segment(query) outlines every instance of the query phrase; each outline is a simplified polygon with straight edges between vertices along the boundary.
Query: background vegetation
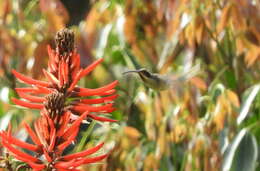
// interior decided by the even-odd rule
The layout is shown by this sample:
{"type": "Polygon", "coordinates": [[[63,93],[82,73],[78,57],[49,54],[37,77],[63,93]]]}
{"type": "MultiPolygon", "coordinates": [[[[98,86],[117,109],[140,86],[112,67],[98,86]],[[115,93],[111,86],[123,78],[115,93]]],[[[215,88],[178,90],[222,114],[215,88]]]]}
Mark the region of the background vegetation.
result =
{"type": "Polygon", "coordinates": [[[94,1],[44,0],[0,0],[0,129],[5,130],[10,122],[18,132],[14,135],[25,141],[28,136],[22,126],[22,122],[30,123],[40,114],[36,111],[28,110],[13,105],[10,99],[17,96],[14,89],[19,84],[11,73],[12,67],[20,72],[39,79],[42,68],[46,68],[48,56],[46,48],[47,44],[53,45],[53,37],[58,30],[64,27],[72,28],[76,35],[76,44],[78,51],[81,55],[82,67],[101,57],[106,60],[92,74],[81,82],[81,86],[93,88],[99,87],[116,79],[120,81],[118,92],[119,96],[116,102],[117,110],[112,117],[120,121],[112,124],[92,123],[86,127],[82,127],[77,147],[78,151],[99,141],[106,141],[106,151],[112,150],[110,156],[104,163],[86,166],[81,170],[91,170],[132,171],[139,170],[148,171],[152,170],[169,171],[191,171],[237,170],[241,171],[260,170],[258,153],[260,141],[260,127],[259,123],[260,111],[259,57],[260,53],[260,3],[256,0],[145,0],[98,0],[94,1]],[[181,96],[176,93],[178,89],[156,92],[147,88],[136,75],[121,75],[124,71],[144,67],[153,72],[164,74],[182,72],[187,70],[200,62],[200,74],[181,86],[181,96]]]}

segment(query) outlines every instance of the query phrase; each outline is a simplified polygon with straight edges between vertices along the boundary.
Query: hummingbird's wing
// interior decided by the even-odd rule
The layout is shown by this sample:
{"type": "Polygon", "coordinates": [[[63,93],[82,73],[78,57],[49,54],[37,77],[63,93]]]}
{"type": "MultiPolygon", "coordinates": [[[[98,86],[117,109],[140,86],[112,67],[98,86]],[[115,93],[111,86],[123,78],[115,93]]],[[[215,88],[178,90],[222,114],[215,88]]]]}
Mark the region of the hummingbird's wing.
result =
{"type": "Polygon", "coordinates": [[[172,80],[177,80],[183,82],[185,82],[189,80],[194,77],[200,73],[200,64],[197,64],[191,68],[187,71],[179,74],[176,76],[172,77],[172,80]]]}
{"type": "Polygon", "coordinates": [[[171,74],[166,77],[168,77],[167,81],[168,80],[167,84],[171,89],[176,91],[179,95],[182,94],[183,91],[185,86],[185,83],[191,79],[192,78],[199,74],[200,70],[200,64],[198,64],[196,65],[188,70],[188,71],[182,73],[176,74],[171,74]]]}

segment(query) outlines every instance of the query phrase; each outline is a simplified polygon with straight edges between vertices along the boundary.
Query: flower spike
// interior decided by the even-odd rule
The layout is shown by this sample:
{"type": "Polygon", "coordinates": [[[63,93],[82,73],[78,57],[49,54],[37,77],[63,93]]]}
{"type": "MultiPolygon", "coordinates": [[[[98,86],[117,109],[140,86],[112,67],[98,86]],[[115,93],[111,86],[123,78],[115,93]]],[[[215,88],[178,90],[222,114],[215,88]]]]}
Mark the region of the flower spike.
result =
{"type": "Polygon", "coordinates": [[[119,81],[115,81],[102,87],[93,89],[79,87],[77,84],[81,78],[87,75],[97,67],[104,60],[101,58],[95,61],[84,69],[80,67],[80,57],[74,46],[74,36],[73,32],[67,29],[63,29],[56,34],[55,38],[56,48],[54,49],[47,45],[48,56],[49,54],[48,68],[42,71],[48,82],[33,79],[22,74],[13,69],[12,72],[18,80],[28,85],[28,87],[20,88],[15,89],[22,100],[14,98],[11,100],[16,104],[27,108],[40,110],[40,116],[33,124],[34,128],[31,128],[28,124],[24,123],[25,128],[33,143],[24,142],[16,138],[11,135],[11,124],[7,131],[0,132],[2,144],[10,153],[15,158],[26,163],[28,167],[35,171],[46,170],[69,171],[80,171],[78,167],[85,164],[94,163],[102,160],[107,157],[107,154],[96,156],[89,156],[99,151],[105,143],[101,143],[94,147],[73,154],[63,155],[65,150],[70,144],[74,143],[80,129],[80,125],[85,123],[85,119],[89,118],[103,122],[113,122],[117,121],[103,116],[115,110],[113,103],[117,96],[115,89],[119,81]],[[27,153],[28,150],[32,153],[27,153]]]}

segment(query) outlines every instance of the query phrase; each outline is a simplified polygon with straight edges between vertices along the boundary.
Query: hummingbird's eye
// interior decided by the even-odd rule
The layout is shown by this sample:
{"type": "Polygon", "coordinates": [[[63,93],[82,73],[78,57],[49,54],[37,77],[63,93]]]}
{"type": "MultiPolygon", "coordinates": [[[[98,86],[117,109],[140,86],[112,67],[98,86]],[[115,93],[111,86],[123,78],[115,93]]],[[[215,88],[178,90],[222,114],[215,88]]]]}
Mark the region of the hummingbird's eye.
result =
{"type": "Polygon", "coordinates": [[[144,70],[142,71],[143,75],[145,75],[146,77],[150,77],[151,75],[148,71],[144,70]]]}

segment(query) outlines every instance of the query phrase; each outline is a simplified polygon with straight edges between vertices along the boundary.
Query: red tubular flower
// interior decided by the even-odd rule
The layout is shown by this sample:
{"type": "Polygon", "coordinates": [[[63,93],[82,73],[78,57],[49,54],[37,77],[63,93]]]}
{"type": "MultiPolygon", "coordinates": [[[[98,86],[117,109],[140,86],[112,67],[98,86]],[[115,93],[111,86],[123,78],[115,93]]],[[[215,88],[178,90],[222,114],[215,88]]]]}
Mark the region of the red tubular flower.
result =
{"type": "Polygon", "coordinates": [[[34,130],[25,123],[25,127],[34,144],[23,142],[11,136],[10,129],[6,132],[0,132],[0,136],[2,139],[2,145],[17,159],[26,162],[33,170],[44,170],[49,171],[53,170],[62,171],[78,171],[77,167],[84,164],[93,163],[101,160],[105,158],[108,154],[92,157],[86,157],[96,152],[104,145],[102,143],[93,148],[76,153],[63,156],[63,152],[75,139],[79,131],[81,122],[88,117],[100,121],[116,122],[114,120],[102,116],[115,110],[113,106],[113,101],[117,96],[114,89],[119,82],[115,81],[103,87],[94,89],[82,88],[78,87],[77,83],[80,79],[88,74],[99,64],[104,60],[99,59],[84,69],[80,69],[80,56],[75,52],[74,45],[74,34],[70,31],[65,29],[57,33],[56,38],[56,50],[52,50],[48,45],[49,60],[48,65],[48,70],[43,70],[43,73],[49,82],[35,80],[13,70],[13,74],[22,82],[31,85],[31,87],[23,88],[15,88],[19,96],[25,100],[12,99],[15,104],[25,107],[35,109],[39,109],[41,115],[34,123],[34,130]],[[31,151],[34,155],[30,155],[16,148],[17,147],[31,151]],[[85,98],[89,96],[101,96],[97,98],[85,98]]]}
{"type": "Polygon", "coordinates": [[[117,97],[114,89],[118,83],[118,81],[115,81],[107,85],[100,88],[93,89],[83,88],[78,87],[77,84],[80,79],[90,73],[98,65],[103,61],[103,59],[99,59],[88,66],[84,69],[80,69],[80,56],[76,52],[74,48],[74,34],[70,30],[65,29],[57,33],[56,38],[56,50],[53,50],[49,45],[47,48],[49,56],[48,70],[43,70],[43,72],[48,81],[48,82],[36,80],[28,77],[14,70],[11,70],[17,79],[24,83],[32,85],[32,87],[24,88],[16,88],[16,90],[20,96],[23,100],[13,99],[13,102],[18,105],[29,108],[38,109],[43,109],[46,101],[45,97],[49,94],[56,92],[60,92],[64,94],[64,99],[72,97],[76,100],[70,104],[66,104],[74,115],[81,115],[84,111],[88,110],[92,113],[88,116],[95,120],[115,122],[115,120],[106,118],[102,116],[97,116],[97,113],[100,112],[100,114],[109,113],[114,110],[112,106],[113,100],[117,97]],[[96,99],[90,98],[86,98],[90,96],[102,96],[96,99]],[[38,97],[38,94],[43,94],[43,96],[38,97]],[[91,106],[92,104],[98,105],[100,106],[91,106]]]}
{"type": "MultiPolygon", "coordinates": [[[[13,137],[6,132],[0,132],[0,135],[2,139],[2,145],[17,159],[26,162],[32,168],[35,170],[65,169],[71,171],[76,169],[81,165],[90,163],[94,163],[100,161],[108,155],[103,155],[95,157],[86,157],[93,154],[99,150],[103,147],[104,143],[100,143],[100,144],[92,148],[76,153],[63,156],[62,154],[64,149],[73,142],[79,130],[79,126],[83,119],[90,113],[84,112],[78,119],[71,123],[69,127],[66,126],[64,121],[62,127],[68,127],[65,129],[56,129],[52,120],[46,115],[43,116],[38,119],[35,124],[35,132],[25,123],[25,127],[28,133],[34,144],[23,142],[18,139],[13,137]],[[33,152],[36,155],[32,156],[22,151],[15,148],[15,147],[19,147],[33,152]],[[42,155],[45,160],[39,159],[42,155]],[[49,127],[46,130],[46,125],[49,127]]],[[[63,117],[68,117],[64,114],[63,117]]],[[[66,118],[61,119],[66,120],[66,118]]]]}

